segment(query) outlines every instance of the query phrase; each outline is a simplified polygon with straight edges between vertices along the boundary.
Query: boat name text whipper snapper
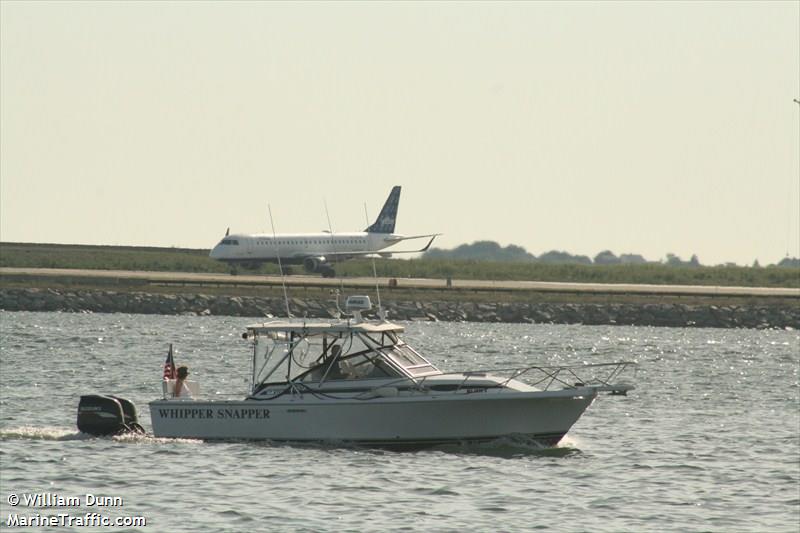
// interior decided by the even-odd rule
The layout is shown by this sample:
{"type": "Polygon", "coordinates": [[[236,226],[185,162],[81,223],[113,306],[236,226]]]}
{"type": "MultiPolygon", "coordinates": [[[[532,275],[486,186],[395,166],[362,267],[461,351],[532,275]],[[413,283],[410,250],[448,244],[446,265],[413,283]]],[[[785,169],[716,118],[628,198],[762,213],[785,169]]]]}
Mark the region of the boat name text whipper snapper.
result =
{"type": "Polygon", "coordinates": [[[164,418],[181,419],[266,419],[270,418],[270,410],[265,408],[218,408],[214,409],[208,408],[159,408],[159,415],[164,418]]]}

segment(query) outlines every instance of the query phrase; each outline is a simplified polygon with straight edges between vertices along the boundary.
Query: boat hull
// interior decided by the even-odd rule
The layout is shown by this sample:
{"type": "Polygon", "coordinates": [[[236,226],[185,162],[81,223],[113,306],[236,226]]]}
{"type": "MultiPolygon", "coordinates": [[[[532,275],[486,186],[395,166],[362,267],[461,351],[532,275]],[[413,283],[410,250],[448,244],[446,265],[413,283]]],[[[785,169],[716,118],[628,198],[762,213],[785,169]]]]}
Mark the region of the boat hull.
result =
{"type": "Polygon", "coordinates": [[[307,394],[269,400],[205,401],[158,400],[150,403],[153,432],[156,437],[288,441],[337,441],[372,446],[401,447],[426,446],[458,442],[475,442],[492,440],[503,436],[522,435],[548,445],[555,445],[580,417],[596,396],[596,391],[587,388],[558,391],[428,395],[361,400],[320,398],[307,394]]]}

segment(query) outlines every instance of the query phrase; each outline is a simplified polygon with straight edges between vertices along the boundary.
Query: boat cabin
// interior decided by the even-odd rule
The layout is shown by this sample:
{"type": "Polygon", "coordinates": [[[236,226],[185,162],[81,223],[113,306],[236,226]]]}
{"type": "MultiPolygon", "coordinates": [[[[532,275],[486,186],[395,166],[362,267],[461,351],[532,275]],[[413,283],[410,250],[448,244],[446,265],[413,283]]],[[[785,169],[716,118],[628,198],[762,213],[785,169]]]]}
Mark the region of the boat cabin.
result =
{"type": "Polygon", "coordinates": [[[315,384],[319,386],[328,383],[370,379],[413,379],[442,374],[435,366],[403,341],[398,335],[404,331],[404,327],[388,322],[374,323],[348,321],[333,323],[293,322],[273,322],[248,326],[246,336],[253,341],[253,376],[251,394],[256,394],[271,385],[284,385],[291,383],[315,384]]]}

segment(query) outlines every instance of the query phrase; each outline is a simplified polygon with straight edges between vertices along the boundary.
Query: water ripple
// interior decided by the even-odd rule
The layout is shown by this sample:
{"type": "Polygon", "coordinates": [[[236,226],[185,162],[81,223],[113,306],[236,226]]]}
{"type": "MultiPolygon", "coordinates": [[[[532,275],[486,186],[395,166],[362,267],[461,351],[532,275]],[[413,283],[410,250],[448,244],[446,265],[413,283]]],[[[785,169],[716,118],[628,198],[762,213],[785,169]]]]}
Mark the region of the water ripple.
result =
{"type": "MultiPolygon", "coordinates": [[[[0,487],[5,491],[75,495],[89,492],[123,496],[126,514],[147,516],[152,531],[242,531],[267,526],[278,531],[524,531],[546,529],[564,531],[795,531],[800,520],[800,414],[797,382],[800,378],[800,332],[775,331],[491,324],[410,324],[406,338],[446,370],[623,359],[639,359],[638,389],[628,397],[599,397],[557,448],[544,448],[524,439],[507,438],[481,444],[445,446],[414,452],[391,452],[330,443],[290,444],[159,439],[140,434],[98,439],[81,434],[74,427],[78,399],[81,394],[114,392],[139,404],[143,426],[149,427],[148,401],[160,393],[160,372],[168,342],[178,346],[177,361],[189,364],[205,390],[240,397],[247,378],[249,347],[237,338],[248,319],[54,313],[0,313],[0,487]]],[[[6,517],[11,510],[0,493],[0,516],[6,517]]]]}

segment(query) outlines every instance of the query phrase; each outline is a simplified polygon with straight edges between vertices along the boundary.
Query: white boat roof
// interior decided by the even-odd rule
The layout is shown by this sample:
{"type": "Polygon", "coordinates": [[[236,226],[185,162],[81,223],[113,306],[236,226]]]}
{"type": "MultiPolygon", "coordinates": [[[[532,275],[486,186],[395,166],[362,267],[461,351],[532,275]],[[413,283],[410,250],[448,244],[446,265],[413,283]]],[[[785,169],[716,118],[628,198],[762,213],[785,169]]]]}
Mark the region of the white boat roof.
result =
{"type": "Polygon", "coordinates": [[[404,327],[390,322],[365,322],[341,321],[333,323],[294,321],[271,321],[247,326],[248,332],[252,334],[264,334],[272,332],[299,332],[304,334],[339,333],[384,333],[389,332],[400,333],[404,331],[404,327]]]}

